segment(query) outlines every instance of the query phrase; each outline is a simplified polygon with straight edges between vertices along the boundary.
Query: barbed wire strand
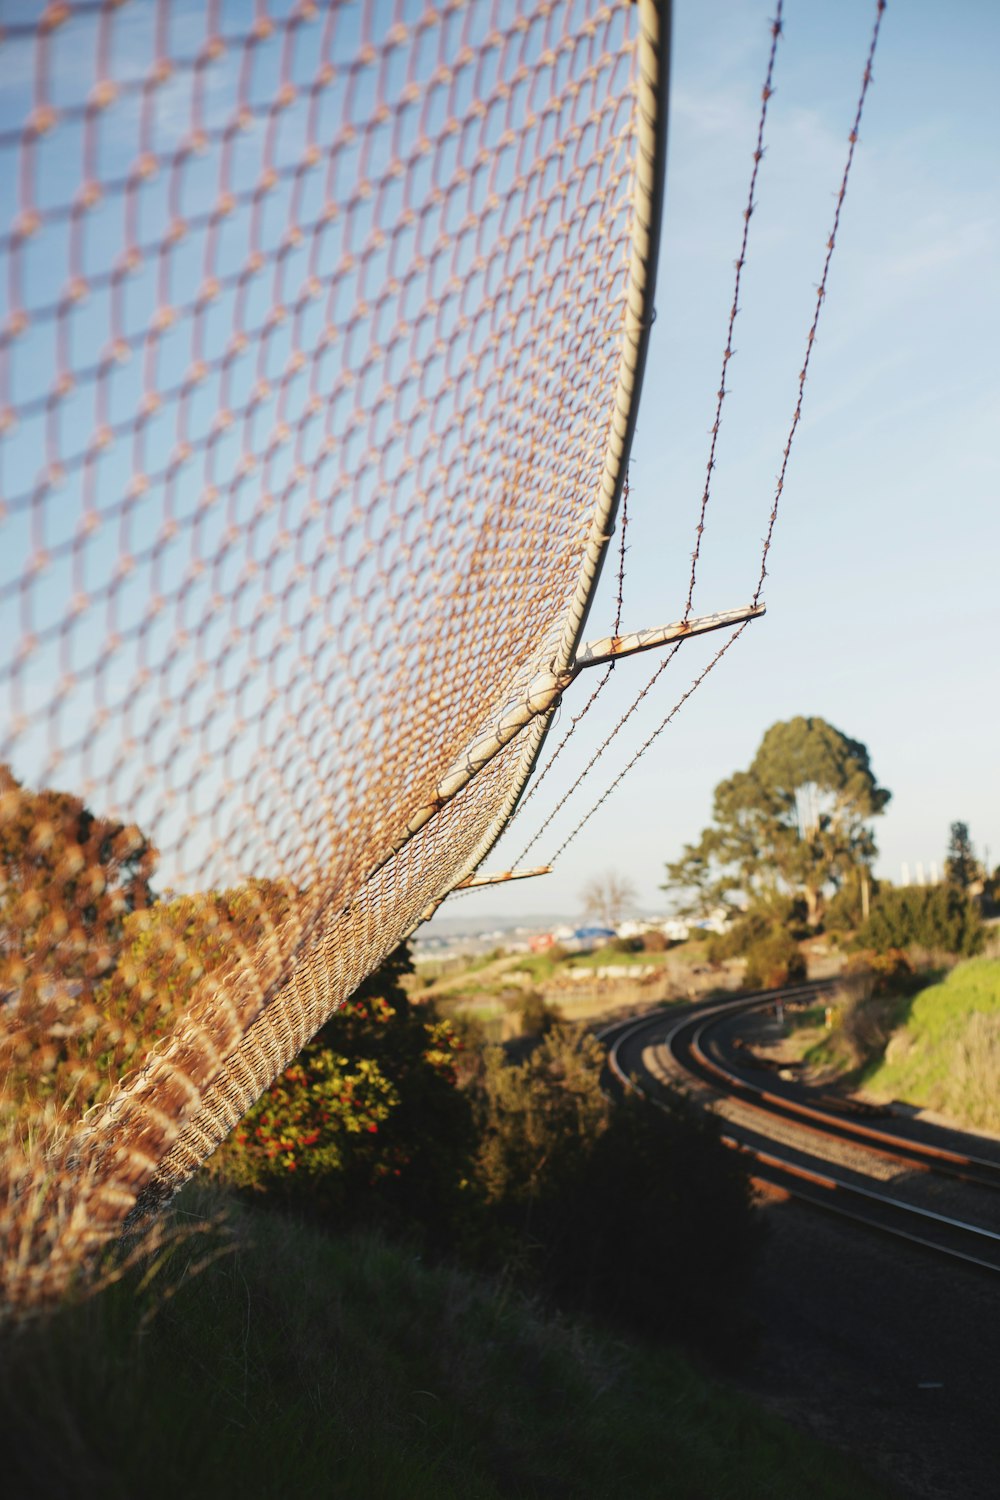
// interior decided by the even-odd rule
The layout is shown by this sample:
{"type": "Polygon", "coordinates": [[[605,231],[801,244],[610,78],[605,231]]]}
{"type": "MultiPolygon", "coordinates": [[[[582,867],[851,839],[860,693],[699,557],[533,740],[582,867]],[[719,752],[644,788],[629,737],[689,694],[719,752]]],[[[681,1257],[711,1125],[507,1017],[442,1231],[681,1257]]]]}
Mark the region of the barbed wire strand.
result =
{"type": "MultiPolygon", "coordinates": [[[[572,718],[569,727],[543,769],[526,794],[508,822],[508,829],[537,791],[580,723],[600,696],[614,670],[616,663],[613,659],[605,670],[592,694],[578,714],[572,718]]],[[[618,569],[616,609],[613,636],[619,636],[623,606],[624,577],[628,516],[629,478],[626,470],[622,499],[621,530],[618,569]]]]}
{"type": "MultiPolygon", "coordinates": [[[[827,281],[867,93],[873,77],[872,66],[887,0],[876,0],[876,15],[853,124],[849,136],[849,148],[836,200],[837,204],[817,293],[813,317],[807,337],[805,357],[799,375],[796,404],[783,454],[767,531],[763,542],[760,573],[752,603],[757,606],[767,573],[767,559],[771,546],[792,447],[802,413],[805,385],[822,307],[825,300],[827,281]]],[[[625,777],[674,718],[681,708],[740,637],[750,622],[744,621],[692,682],[687,690],[597,800],[580,819],[549,859],[548,864],[554,864],[625,777]]],[[[640,697],[644,696],[677,650],[676,645],[640,697]]],[[[634,710],[630,709],[605,743],[608,744],[634,710]]],[[[586,770],[574,785],[564,802],[587,773],[586,770]]],[[[555,817],[556,808],[544,827],[555,817]]]]}
{"type": "Polygon", "coordinates": [[[610,796],[658,737],[666,728],[683,706],[743,632],[750,621],[744,621],[734,632],[693,681],[658,726],[634,754],[597,800],[579,821],[559,846],[548,862],[553,864],[578,835],[589,820],[610,796]]]}
{"type": "Polygon", "coordinates": [[[872,80],[872,66],[887,0],[876,0],[876,15],[853,124],[849,136],[849,149],[836,201],[836,208],[832,228],[827,243],[822,275],[818,286],[814,314],[807,338],[805,357],[799,376],[797,399],[777,481],[775,495],[761,557],[761,569],[753,601],[755,606],[759,601],[767,571],[767,563],[787,471],[792,446],[801,417],[805,386],[822,307],[826,296],[826,287],[843,205],[858,138],[859,129],[867,93],[872,80]]]}
{"type": "Polygon", "coordinates": [[[761,94],[761,107],[751,175],[746,205],[743,211],[743,231],[739,254],[735,262],[735,279],[713,424],[710,429],[711,441],[701,502],[683,620],[688,620],[692,611],[697,572],[711,491],[711,481],[716,462],[716,453],[725,397],[728,393],[726,382],[729,364],[735,353],[732,343],[735,324],[739,309],[739,298],[742,274],[746,261],[751,217],[756,206],[754,197],[761,163],[764,155],[764,137],[769,101],[773,93],[773,76],[778,44],[783,28],[782,13],[784,0],[778,0],[775,18],[771,23],[771,44],[765,80],[761,94]]]}
{"type": "Polygon", "coordinates": [[[664,673],[683,643],[682,639],[672,647],[655,672],[592,756],[590,760],[517,857],[512,867],[516,868],[535,845],[552,822],[601,758],[609,746],[639,707],[660,677],[664,673]]]}
{"type": "MultiPolygon", "coordinates": [[[[739,296],[743,269],[746,262],[750,222],[755,205],[755,194],[761,161],[764,155],[764,138],[769,100],[773,93],[773,78],[778,43],[783,27],[783,0],[778,0],[775,18],[771,23],[771,44],[761,98],[761,106],[746,205],[743,211],[743,230],[739,253],[735,263],[735,281],[728,323],[708,460],[683,618],[686,622],[690,618],[713,473],[724,400],[727,393],[726,376],[728,365],[735,352],[732,346],[734,327],[739,308],[739,296]]],[[[676,654],[676,646],[661,663],[570,788],[554,808],[514,863],[516,867],[542,835],[558,813],[600,759],[610,744],[644,700],[676,654]]],[[[582,709],[571,721],[569,728],[541,773],[522,800],[508,826],[521,814],[541,785],[576,729],[598,698],[609,680],[615,665],[613,661],[605,671],[595,690],[582,709]]],[[[627,524],[627,479],[623,507],[623,528],[615,635],[619,630],[622,602],[622,588],[624,561],[624,531],[627,524]]]]}

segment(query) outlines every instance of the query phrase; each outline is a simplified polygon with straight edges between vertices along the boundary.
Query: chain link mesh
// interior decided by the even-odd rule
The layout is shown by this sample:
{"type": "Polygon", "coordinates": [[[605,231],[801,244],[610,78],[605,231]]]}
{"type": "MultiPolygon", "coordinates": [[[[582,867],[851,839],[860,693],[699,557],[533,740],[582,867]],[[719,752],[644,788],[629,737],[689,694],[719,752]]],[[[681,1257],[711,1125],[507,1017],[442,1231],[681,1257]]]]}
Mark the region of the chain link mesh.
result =
{"type": "MultiPolygon", "coordinates": [[[[145,1199],[173,1191],[351,990],[490,848],[522,789],[544,726],[537,726],[444,796],[441,779],[524,698],[537,672],[568,656],[587,610],[624,474],[650,314],[662,168],[665,5],[378,0],[371,4],[77,3],[14,12],[2,29],[3,115],[0,127],[0,627],[0,761],[9,765],[0,818],[13,825],[33,787],[65,787],[157,845],[161,893],[246,887],[260,909],[253,943],[233,928],[225,969],[202,978],[188,1007],[151,1054],[68,1138],[68,1160],[87,1165],[89,1231],[99,1237],[145,1199]]],[[[13,986],[2,1006],[7,1041],[28,1024],[13,986]]]]}

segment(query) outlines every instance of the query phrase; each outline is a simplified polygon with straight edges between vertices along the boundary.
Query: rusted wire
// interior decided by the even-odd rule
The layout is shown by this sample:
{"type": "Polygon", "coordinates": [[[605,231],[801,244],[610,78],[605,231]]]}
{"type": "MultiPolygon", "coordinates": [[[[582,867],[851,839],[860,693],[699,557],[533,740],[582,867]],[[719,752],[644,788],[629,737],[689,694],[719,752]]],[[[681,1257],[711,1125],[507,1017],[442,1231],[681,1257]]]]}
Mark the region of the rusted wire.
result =
{"type": "MultiPolygon", "coordinates": [[[[65,789],[149,836],[161,854],[156,884],[206,897],[261,881],[260,940],[226,942],[227,973],[202,975],[176,1023],[86,1122],[72,1121],[73,1150],[108,1190],[67,1186],[67,1211],[99,1236],[142,1194],[165,1193],[191,1173],[318,1026],[495,841],[530,769],[524,743],[501,738],[488,762],[478,751],[529,699],[538,672],[572,652],[603,558],[630,445],[652,311],[663,178],[669,8],[666,2],[377,0],[367,5],[232,6],[153,0],[146,6],[47,4],[4,27],[5,118],[0,124],[0,527],[0,760],[13,767],[0,821],[31,816],[28,782],[65,789]]],[[[68,899],[45,917],[77,944],[76,906],[68,899]]],[[[0,931],[0,992],[11,945],[0,931]]],[[[59,1003],[80,1000],[72,979],[59,1003]]]]}
{"type": "Polygon", "coordinates": [[[692,695],[743,632],[749,622],[745,622],[738,627],[696,678],[653,732],[635,753],[601,795],[578,822],[559,846],[549,863],[553,863],[573,841],[672,720],[683,705],[692,695]]]}
{"type": "Polygon", "coordinates": [[[683,619],[687,620],[691,614],[713,474],[724,401],[728,391],[726,383],[729,364],[736,352],[732,346],[734,328],[739,309],[739,296],[743,269],[746,261],[750,223],[755,206],[755,194],[760,165],[764,155],[764,135],[769,101],[773,93],[773,78],[778,42],[782,32],[782,14],[783,0],[778,0],[776,15],[771,24],[771,44],[765,80],[761,94],[761,105],[753,163],[746,205],[743,211],[743,227],[741,245],[735,264],[735,280],[717,396],[704,484],[683,619]]]}
{"type": "Polygon", "coordinates": [[[683,643],[679,642],[671,648],[649,680],[594,753],[584,768],[513,862],[512,868],[516,868],[538,841],[557,815],[586,778],[616,737],[629,721],[659,679],[667,669],[683,643]]]}
{"type": "MultiPolygon", "coordinates": [[[[591,695],[582,708],[571,720],[570,725],[540,773],[532,782],[508,823],[508,828],[523,811],[542,784],[577,728],[601,695],[617,663],[613,660],[608,665],[591,695]]],[[[629,479],[626,473],[622,497],[620,541],[615,621],[613,634],[617,636],[620,632],[623,601],[626,540],[628,516],[629,479]]]]}
{"type": "MultiPolygon", "coordinates": [[[[743,269],[746,261],[750,223],[755,205],[755,192],[764,150],[764,136],[769,101],[773,93],[773,78],[778,42],[782,32],[782,0],[778,0],[776,16],[770,24],[771,43],[763,86],[753,163],[743,220],[741,244],[735,264],[735,283],[729,317],[710,446],[683,619],[690,618],[715,461],[724,400],[727,393],[726,378],[729,363],[735,352],[732,346],[733,332],[739,309],[739,295],[743,269]]],[[[658,681],[677,652],[675,647],[661,663],[569,789],[560,800],[515,861],[515,866],[531,850],[562,808],[588,775],[658,681]]],[[[613,662],[606,670],[593,693],[580,712],[572,720],[569,728],[553,754],[522,800],[515,817],[521,813],[542,784],[560,754],[607,684],[614,667],[613,662]]],[[[615,633],[619,630],[622,602],[622,569],[624,565],[624,520],[623,533],[615,633]]]]}

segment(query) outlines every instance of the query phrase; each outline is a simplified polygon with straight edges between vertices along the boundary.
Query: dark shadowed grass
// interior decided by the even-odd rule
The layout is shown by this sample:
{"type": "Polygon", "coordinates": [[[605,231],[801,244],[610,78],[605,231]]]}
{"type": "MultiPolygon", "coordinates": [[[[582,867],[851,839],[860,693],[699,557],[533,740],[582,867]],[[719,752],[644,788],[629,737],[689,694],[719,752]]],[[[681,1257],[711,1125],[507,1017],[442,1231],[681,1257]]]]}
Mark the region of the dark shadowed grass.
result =
{"type": "Polygon", "coordinates": [[[423,1266],[411,1253],[369,1237],[336,1239],[286,1218],[231,1205],[232,1252],[185,1276],[194,1241],[181,1241],[174,1258],[144,1291],[126,1278],[92,1300],[6,1339],[0,1376],[0,1467],[8,1500],[60,1497],[235,1497],[333,1496],[351,1500],[519,1500],[531,1497],[647,1497],[651,1500],[747,1500],[757,1497],[862,1500],[882,1494],[840,1459],[697,1374],[680,1356],[615,1340],[582,1323],[555,1316],[500,1285],[451,1268],[423,1266]]]}

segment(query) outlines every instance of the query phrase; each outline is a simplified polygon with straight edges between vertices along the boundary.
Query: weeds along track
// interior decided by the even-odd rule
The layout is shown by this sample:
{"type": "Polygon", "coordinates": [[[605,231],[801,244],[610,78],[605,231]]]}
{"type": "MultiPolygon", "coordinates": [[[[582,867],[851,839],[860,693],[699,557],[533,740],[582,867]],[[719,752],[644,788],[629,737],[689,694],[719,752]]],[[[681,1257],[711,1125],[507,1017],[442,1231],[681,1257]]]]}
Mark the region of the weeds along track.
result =
{"type": "Polygon", "coordinates": [[[818,982],[688,1007],[680,1015],[647,1017],[609,1036],[608,1068],[621,1086],[634,1088],[654,1102],[665,1083],[675,1086],[724,1117],[724,1143],[751,1159],[754,1181],[765,1191],[795,1198],[839,1216],[991,1272],[1000,1272],[1000,1226],[991,1189],[1000,1188],[1000,1146],[922,1122],[902,1121],[873,1107],[768,1077],[766,1065],[743,1046],[742,1030],[773,1006],[815,1001],[834,988],[833,981],[818,982]],[[953,1179],[948,1189],[937,1179],[953,1179]]]}

